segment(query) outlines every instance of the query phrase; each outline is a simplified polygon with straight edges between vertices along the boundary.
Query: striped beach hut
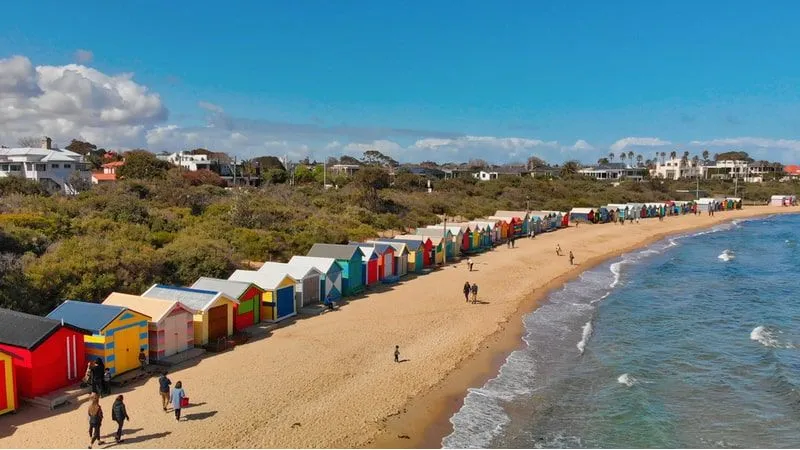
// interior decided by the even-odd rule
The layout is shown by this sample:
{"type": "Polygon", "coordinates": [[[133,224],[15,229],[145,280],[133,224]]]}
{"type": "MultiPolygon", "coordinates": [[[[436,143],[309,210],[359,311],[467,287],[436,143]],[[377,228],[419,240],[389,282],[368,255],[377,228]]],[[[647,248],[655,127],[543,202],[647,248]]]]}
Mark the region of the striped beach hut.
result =
{"type": "Polygon", "coordinates": [[[137,311],[150,317],[148,328],[149,360],[154,361],[163,359],[192,348],[194,343],[193,320],[193,315],[191,311],[176,301],[164,300],[114,292],[103,301],[103,305],[118,306],[137,311]]]}
{"type": "Polygon", "coordinates": [[[13,361],[13,356],[9,353],[0,350],[0,415],[13,412],[18,408],[17,390],[15,372],[13,361]]]}
{"type": "Polygon", "coordinates": [[[257,286],[252,283],[207,277],[200,277],[190,288],[210,291],[221,292],[237,302],[234,306],[234,330],[239,331],[261,322],[261,317],[260,306],[262,302],[262,297],[263,291],[257,286]]]}
{"type": "Polygon", "coordinates": [[[88,359],[102,358],[106,368],[110,369],[112,377],[140,367],[138,356],[141,350],[148,356],[149,350],[149,344],[148,323],[152,320],[149,316],[122,306],[116,306],[68,300],[64,302],[46,316],[51,319],[60,320],[81,329],[87,330],[93,334],[84,337],[84,348],[88,359]]]}
{"type": "Polygon", "coordinates": [[[336,260],[342,270],[342,295],[347,296],[356,295],[362,291],[364,287],[362,279],[362,266],[363,252],[356,246],[332,244],[322,244],[318,243],[313,245],[306,256],[332,258],[336,260]]]}
{"type": "Polygon", "coordinates": [[[263,291],[261,315],[263,321],[277,322],[294,316],[298,313],[295,292],[298,281],[283,271],[262,272],[250,270],[237,270],[228,278],[232,280],[253,283],[263,291]]]}
{"type": "Polygon", "coordinates": [[[167,285],[155,284],[141,296],[179,302],[193,313],[194,346],[205,346],[234,334],[234,310],[237,300],[226,295],[222,292],[167,285]]]}
{"type": "Polygon", "coordinates": [[[321,297],[330,301],[338,301],[342,295],[342,269],[333,258],[312,257],[304,256],[293,256],[288,263],[292,265],[309,269],[314,268],[321,272],[320,285],[321,297]]]}

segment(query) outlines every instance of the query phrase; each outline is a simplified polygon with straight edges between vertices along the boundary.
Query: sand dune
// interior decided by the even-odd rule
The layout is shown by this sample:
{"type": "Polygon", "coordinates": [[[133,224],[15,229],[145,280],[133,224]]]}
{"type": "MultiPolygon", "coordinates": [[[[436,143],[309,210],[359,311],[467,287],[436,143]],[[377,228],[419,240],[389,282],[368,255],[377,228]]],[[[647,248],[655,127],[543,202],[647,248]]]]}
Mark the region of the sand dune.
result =
{"type": "MultiPolygon", "coordinates": [[[[517,249],[500,248],[473,258],[476,272],[468,272],[465,264],[456,264],[353,301],[335,312],[301,320],[274,331],[271,336],[201,360],[196,364],[171,374],[173,382],[181,380],[194,405],[183,412],[193,420],[179,422],[161,410],[155,378],[124,393],[132,421],[125,427],[136,430],[121,447],[351,447],[392,444],[383,437],[387,417],[396,417],[412,397],[437,395],[433,387],[484,344],[485,339],[518,317],[518,309],[541,285],[568,272],[576,273],[605,257],[653,240],[657,236],[711,225],[725,220],[773,212],[787,212],[788,208],[749,207],[743,211],[721,212],[714,216],[684,216],[624,225],[585,225],[518,241],[517,249]],[[465,304],[461,291],[464,281],[479,283],[482,305],[465,304]],[[567,254],[572,249],[578,266],[570,266],[567,258],[554,255],[557,242],[567,254]],[[399,345],[404,363],[393,363],[394,345],[399,345]]],[[[0,447],[84,447],[87,443],[86,404],[75,409],[50,412],[27,406],[17,414],[0,417],[0,447]]],[[[102,434],[111,434],[115,426],[110,419],[113,396],[101,401],[107,415],[102,434]]],[[[410,430],[410,434],[421,434],[422,430],[410,430]]]]}

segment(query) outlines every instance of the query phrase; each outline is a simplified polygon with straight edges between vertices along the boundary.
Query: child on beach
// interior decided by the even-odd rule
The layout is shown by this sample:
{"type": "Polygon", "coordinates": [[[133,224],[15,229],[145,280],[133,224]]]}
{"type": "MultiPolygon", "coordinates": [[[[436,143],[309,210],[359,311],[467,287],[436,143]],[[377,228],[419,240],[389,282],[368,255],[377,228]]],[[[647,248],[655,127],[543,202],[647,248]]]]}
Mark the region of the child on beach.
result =
{"type": "Polygon", "coordinates": [[[465,282],[465,284],[463,288],[463,293],[465,297],[465,302],[469,302],[469,295],[471,291],[471,287],[469,282],[465,282]]]}
{"type": "Polygon", "coordinates": [[[397,345],[395,346],[394,357],[394,361],[395,363],[399,363],[400,362],[399,358],[400,356],[399,345],[397,345]]]}
{"type": "Polygon", "coordinates": [[[138,358],[142,372],[143,371],[144,373],[147,362],[147,358],[144,352],[144,348],[140,348],[140,352],[139,353],[138,358]]]}
{"type": "Polygon", "coordinates": [[[180,418],[183,398],[186,397],[185,392],[182,387],[182,382],[178,381],[172,391],[171,398],[175,415],[176,421],[180,421],[180,418]]]}
{"type": "Polygon", "coordinates": [[[571,265],[573,265],[574,257],[573,253],[572,252],[571,250],[569,253],[570,266],[571,265]]]}

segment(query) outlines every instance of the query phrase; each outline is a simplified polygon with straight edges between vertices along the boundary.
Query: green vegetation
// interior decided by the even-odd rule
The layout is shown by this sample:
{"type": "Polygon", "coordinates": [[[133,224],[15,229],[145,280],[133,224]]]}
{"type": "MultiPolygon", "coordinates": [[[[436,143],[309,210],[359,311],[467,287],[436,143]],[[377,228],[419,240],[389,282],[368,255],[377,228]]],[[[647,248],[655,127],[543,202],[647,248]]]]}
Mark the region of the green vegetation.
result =
{"type": "MultiPolygon", "coordinates": [[[[46,313],[64,299],[102,301],[112,290],[138,294],[154,283],[190,284],[201,276],[227,277],[236,267],[244,267],[247,261],[286,261],[294,254],[305,254],[314,242],[342,243],[369,238],[384,230],[399,230],[437,223],[444,213],[454,220],[483,217],[499,209],[537,209],[567,210],[574,206],[597,206],[613,202],[640,202],[681,198],[676,189],[695,190],[695,183],[654,180],[621,183],[617,186],[576,176],[572,162],[561,167],[564,178],[552,180],[512,177],[486,182],[464,179],[432,180],[433,193],[426,192],[427,180],[401,169],[393,179],[379,167],[363,166],[351,180],[336,179],[337,188],[324,189],[317,169],[309,169],[301,176],[295,171],[295,186],[284,184],[287,178],[278,161],[263,161],[271,166],[265,175],[269,181],[261,188],[227,189],[220,187],[219,177],[210,173],[186,175],[145,154],[127,154],[124,179],[116,183],[97,186],[74,197],[49,196],[37,184],[14,178],[0,179],[0,306],[35,313],[46,313]]],[[[738,184],[748,201],[764,202],[775,193],[799,193],[800,183],[738,184]]],[[[699,189],[711,195],[733,195],[734,184],[722,181],[703,181],[699,189]]]]}

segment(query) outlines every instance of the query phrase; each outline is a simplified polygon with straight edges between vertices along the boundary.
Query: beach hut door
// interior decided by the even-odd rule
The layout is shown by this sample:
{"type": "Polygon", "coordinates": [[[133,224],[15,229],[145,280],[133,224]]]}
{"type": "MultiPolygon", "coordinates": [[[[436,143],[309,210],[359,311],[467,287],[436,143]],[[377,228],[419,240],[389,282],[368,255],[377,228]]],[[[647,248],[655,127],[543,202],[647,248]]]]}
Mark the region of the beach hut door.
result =
{"type": "Polygon", "coordinates": [[[7,369],[5,365],[10,363],[10,361],[0,360],[0,412],[8,409],[9,404],[9,400],[7,396],[8,389],[7,387],[11,380],[7,380],[6,377],[7,369]]]}

